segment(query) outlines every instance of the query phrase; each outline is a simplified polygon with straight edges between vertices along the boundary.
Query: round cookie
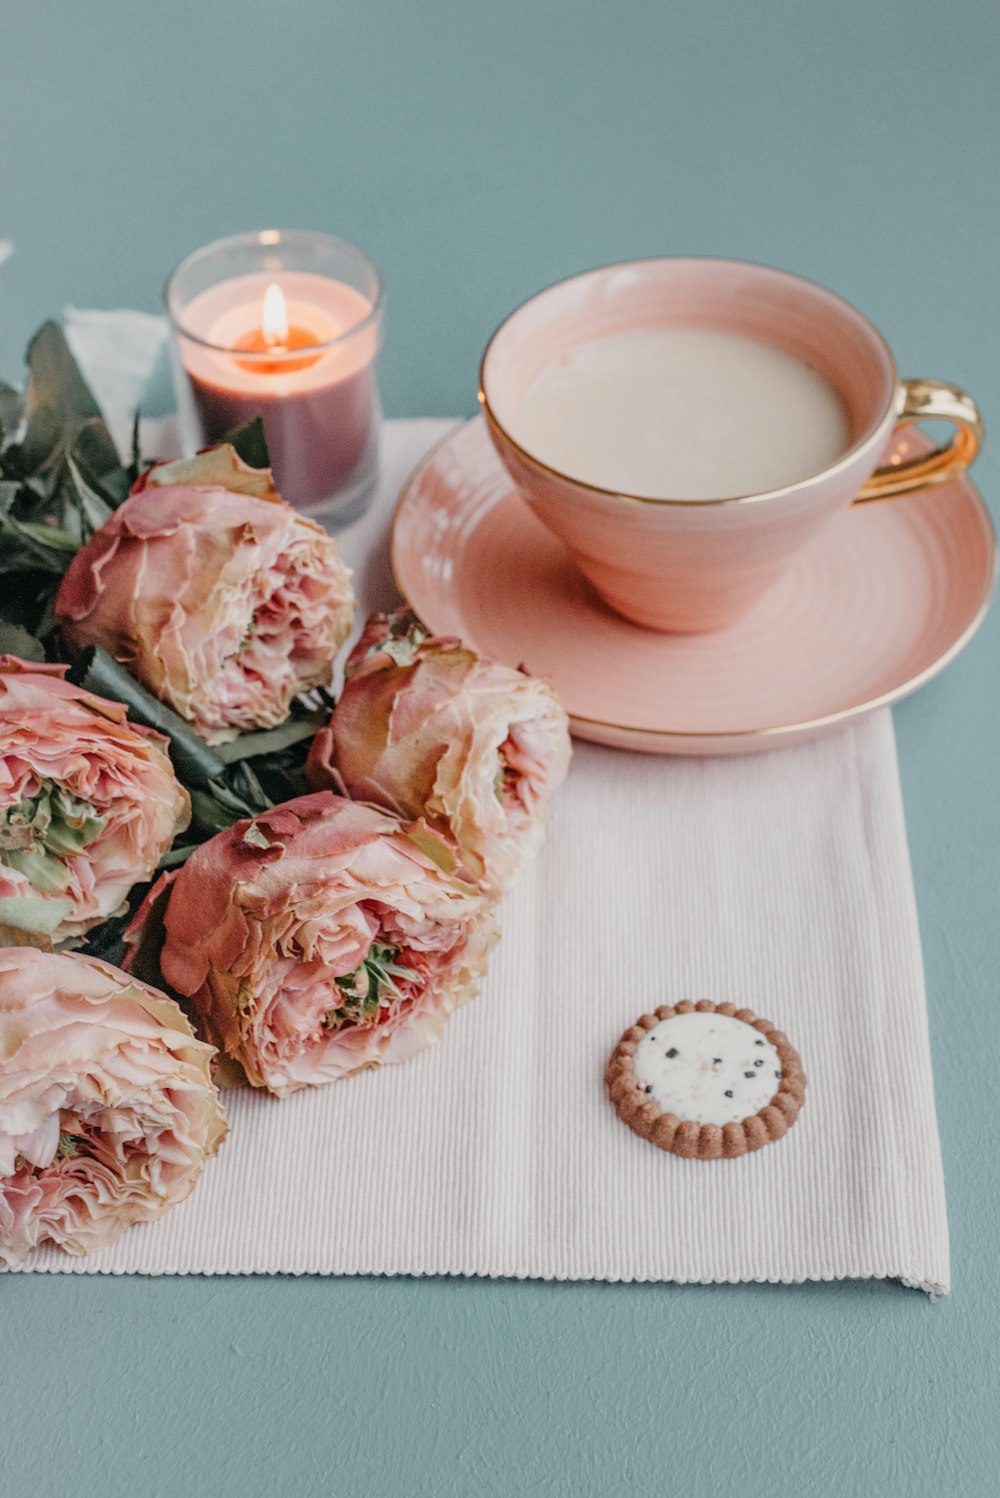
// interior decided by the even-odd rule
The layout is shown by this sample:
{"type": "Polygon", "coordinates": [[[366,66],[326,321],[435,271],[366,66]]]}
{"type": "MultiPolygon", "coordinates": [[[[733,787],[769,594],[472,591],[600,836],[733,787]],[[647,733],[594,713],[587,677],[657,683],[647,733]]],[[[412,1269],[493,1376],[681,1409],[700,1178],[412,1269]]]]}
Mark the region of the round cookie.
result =
{"type": "Polygon", "coordinates": [[[782,1137],[798,1115],[804,1099],[806,1081],[800,1058],[783,1034],[749,1010],[703,1000],[661,1007],[643,1016],[623,1034],[608,1061],[604,1077],[608,1094],[621,1119],[635,1132],[658,1147],[686,1158],[713,1159],[738,1157],[782,1137]]]}

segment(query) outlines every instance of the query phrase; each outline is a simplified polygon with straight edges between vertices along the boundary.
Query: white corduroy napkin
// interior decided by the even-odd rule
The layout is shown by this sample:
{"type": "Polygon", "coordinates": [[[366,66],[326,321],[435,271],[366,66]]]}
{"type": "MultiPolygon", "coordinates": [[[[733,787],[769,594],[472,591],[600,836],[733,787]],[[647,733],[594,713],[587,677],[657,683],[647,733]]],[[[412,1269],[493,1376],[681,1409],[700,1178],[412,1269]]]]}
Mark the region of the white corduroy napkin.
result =
{"type": "MultiPolygon", "coordinates": [[[[570,1279],[780,1282],[892,1276],[937,1295],[948,1287],[948,1241],[918,932],[890,715],[885,711],[814,743],[744,758],[699,761],[641,756],[579,744],[543,853],[502,908],[503,936],[482,995],[450,1021],[439,1044],[413,1061],[280,1101],[248,1091],[225,1094],[232,1134],[189,1202],[85,1261],[41,1250],[27,1267],[51,1272],[182,1273],[456,1274],[570,1279]],[[809,1081],[803,1114],[785,1138],[744,1159],[711,1163],[679,1160],[636,1138],[620,1123],[602,1091],[604,1062],[622,1030],[643,1011],[682,997],[734,1001],[776,1022],[800,1051],[809,1081]]],[[[385,530],[403,478],[449,423],[413,420],[386,424],[382,488],[373,511],[342,538],[364,610],[393,602],[385,530]]],[[[77,325],[73,340],[85,363],[88,346],[77,325]]]]}

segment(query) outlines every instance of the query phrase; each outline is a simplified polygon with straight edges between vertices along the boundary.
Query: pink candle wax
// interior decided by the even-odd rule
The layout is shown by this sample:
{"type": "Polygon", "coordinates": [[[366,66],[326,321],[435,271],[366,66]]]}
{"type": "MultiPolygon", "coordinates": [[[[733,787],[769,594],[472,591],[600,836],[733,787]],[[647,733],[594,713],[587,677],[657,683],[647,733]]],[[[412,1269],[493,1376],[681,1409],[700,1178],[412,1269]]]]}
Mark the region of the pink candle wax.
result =
{"type": "Polygon", "coordinates": [[[371,301],[358,290],[332,278],[309,272],[251,273],[220,282],[194,297],[184,312],[179,344],[204,442],[208,445],[259,413],[263,419],[277,486],[286,499],[304,509],[314,508],[375,478],[379,415],[374,370],[379,335],[371,301]]]}

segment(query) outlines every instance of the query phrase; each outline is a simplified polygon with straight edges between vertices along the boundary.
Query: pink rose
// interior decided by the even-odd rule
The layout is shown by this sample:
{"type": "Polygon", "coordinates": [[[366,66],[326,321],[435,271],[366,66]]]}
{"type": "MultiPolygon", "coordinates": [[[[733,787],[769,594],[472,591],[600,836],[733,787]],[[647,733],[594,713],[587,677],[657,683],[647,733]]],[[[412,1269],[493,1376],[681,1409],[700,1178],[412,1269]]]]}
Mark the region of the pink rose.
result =
{"type": "Polygon", "coordinates": [[[39,1243],[50,1242],[77,1256],[108,1245],[130,1224],[155,1218],[191,1193],[207,1157],[213,1155],[226,1135],[226,1125],[210,1075],[212,1048],[196,1039],[176,1003],[106,963],[80,955],[46,953],[30,947],[0,948],[0,1263],[18,1263],[39,1243]]]}
{"type": "Polygon", "coordinates": [[[273,727],[283,721],[298,693],[330,682],[335,654],[349,633],[354,612],[350,578],[334,538],[279,499],[266,470],[248,470],[227,447],[186,463],[159,465],[141,478],[136,490],[73,558],[60,586],[54,608],[65,638],[75,650],[98,644],[122,663],[153,693],[194,726],[209,743],[220,743],[248,730],[273,727]],[[211,476],[211,482],[191,483],[190,475],[211,476]]]}
{"type": "Polygon", "coordinates": [[[340,1078],[367,1066],[404,1061],[438,1038],[447,1017],[473,994],[497,931],[487,900],[453,876],[453,861],[428,828],[404,826],[395,818],[325,792],[297,799],[225,830],[200,847],[173,878],[160,931],[155,917],[164,890],[154,891],[130,932],[139,969],[147,972],[160,940],[159,969],[171,989],[194,1002],[209,1036],[242,1067],[249,1082],[279,1095],[340,1078]]]}
{"type": "Polygon", "coordinates": [[[352,798],[377,804],[405,818],[421,818],[455,844],[465,870],[485,891],[496,895],[506,889],[542,844],[552,794],[566,776],[571,752],[567,716],[550,685],[480,655],[454,638],[428,636],[411,614],[374,615],[347,663],[347,682],[328,726],[315,737],[306,767],[310,785],[341,788],[352,798]]]}
{"type": "Polygon", "coordinates": [[[88,929],[122,910],[132,885],[149,878],[176,834],[188,825],[191,802],[174,775],[162,736],[127,721],[125,708],[64,681],[66,666],[28,663],[0,656],[0,931],[57,946],[78,945],[88,929]]]}

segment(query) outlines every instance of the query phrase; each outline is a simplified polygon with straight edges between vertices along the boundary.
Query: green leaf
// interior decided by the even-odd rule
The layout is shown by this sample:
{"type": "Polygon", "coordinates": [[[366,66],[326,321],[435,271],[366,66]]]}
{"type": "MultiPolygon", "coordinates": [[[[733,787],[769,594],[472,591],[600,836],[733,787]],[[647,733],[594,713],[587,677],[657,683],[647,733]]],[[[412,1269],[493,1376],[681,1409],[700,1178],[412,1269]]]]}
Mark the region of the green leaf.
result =
{"type": "Polygon", "coordinates": [[[120,467],[117,451],[96,401],[81,373],[61,328],[51,320],[41,327],[30,342],[27,353],[29,375],[25,397],[25,409],[28,427],[22,447],[22,456],[27,473],[36,472],[52,455],[57,443],[67,452],[75,445],[84,427],[88,428],[87,446],[98,475],[120,467]]]}
{"type": "Polygon", "coordinates": [[[57,627],[54,611],[55,590],[53,586],[48,597],[42,600],[42,607],[32,626],[33,634],[40,642],[44,642],[56,631],[57,627]]]}
{"type": "Polygon", "coordinates": [[[72,411],[82,418],[101,417],[100,409],[80,371],[62,329],[56,322],[49,320],[38,329],[29,342],[26,357],[29,368],[29,379],[26,401],[27,406],[43,404],[72,411]]]}
{"type": "MultiPolygon", "coordinates": [[[[276,804],[276,798],[266,791],[248,761],[241,761],[226,770],[225,775],[204,787],[189,787],[192,803],[192,824],[195,832],[204,836],[210,836],[244,818],[254,818],[276,804]]],[[[289,799],[289,795],[283,791],[278,800],[289,799]]]]}
{"type": "Polygon", "coordinates": [[[74,553],[79,549],[79,541],[67,532],[29,522],[24,524],[10,514],[0,513],[0,552],[17,560],[13,571],[31,567],[61,577],[74,553]]]}
{"type": "Polygon", "coordinates": [[[11,655],[30,662],[45,662],[45,651],[39,640],[22,627],[0,617],[0,655],[11,655]]]}
{"type": "Polygon", "coordinates": [[[13,437],[18,430],[24,413],[24,396],[22,392],[0,380],[0,441],[6,436],[13,437]]]}
{"type": "Polygon", "coordinates": [[[25,477],[47,473],[51,482],[53,473],[57,472],[60,449],[60,438],[63,428],[59,413],[51,407],[36,404],[33,408],[29,407],[26,425],[22,440],[7,450],[7,461],[19,476],[25,477]]]}
{"type": "Polygon", "coordinates": [[[127,472],[130,488],[135,483],[143,469],[140,434],[141,412],[136,408],[133,417],[131,436],[131,456],[127,472]]]}
{"type": "Polygon", "coordinates": [[[90,489],[96,493],[111,510],[116,509],[128,493],[125,471],[119,467],[100,474],[95,462],[95,455],[91,439],[92,427],[84,427],[66,460],[72,459],[79,473],[90,489]]]}
{"type": "MultiPolygon", "coordinates": [[[[111,963],[116,966],[121,966],[124,954],[123,934],[128,922],[127,918],[113,917],[88,931],[83,946],[85,954],[111,963]]],[[[136,892],[134,889],[130,898],[130,905],[136,892]]],[[[147,886],[139,886],[140,890],[147,886]]],[[[137,972],[134,976],[141,977],[137,972]]]]}
{"type": "Polygon", "coordinates": [[[224,435],[220,442],[230,444],[236,451],[239,457],[250,467],[263,469],[270,468],[271,462],[263,420],[261,416],[255,416],[247,422],[224,435]]]}
{"type": "Polygon", "coordinates": [[[50,525],[15,521],[9,515],[7,518],[21,536],[29,538],[39,545],[60,553],[66,553],[70,558],[81,548],[77,538],[69,532],[50,525]]]}
{"type": "Polygon", "coordinates": [[[89,539],[89,535],[103,526],[113,516],[114,508],[87,479],[82,472],[78,462],[70,455],[67,462],[71,493],[77,506],[84,525],[84,539],[89,539]]]}
{"type": "Polygon", "coordinates": [[[183,845],[176,845],[161,857],[158,867],[161,871],[177,867],[184,863],[196,850],[198,844],[191,843],[183,845]]]}
{"type": "Polygon", "coordinates": [[[163,733],[170,741],[171,756],[179,777],[189,787],[207,788],[225,772],[225,766],[214,751],[195,731],[167,706],[156,699],[119,663],[100,647],[89,647],[82,657],[81,683],[88,690],[124,704],[132,720],[163,733]]]}
{"type": "Polygon", "coordinates": [[[244,734],[233,740],[215,747],[215,752],[225,764],[233,764],[245,759],[273,755],[314,736],[327,722],[330,713],[324,709],[310,712],[300,717],[290,717],[274,729],[244,734]]]}
{"type": "Polygon", "coordinates": [[[85,382],[60,328],[49,322],[37,331],[28,349],[29,375],[23,403],[24,421],[16,440],[11,441],[11,424],[23,409],[20,397],[7,386],[0,386],[0,443],[0,573],[3,577],[3,612],[40,639],[51,632],[51,604],[70,559],[96,528],[105,523],[128,491],[128,479],[93,394],[85,382]]]}
{"type": "Polygon", "coordinates": [[[249,761],[244,760],[237,763],[230,773],[227,783],[231,790],[249,806],[260,811],[268,809],[273,803],[264,790],[249,761]]]}
{"type": "Polygon", "coordinates": [[[202,840],[206,840],[252,814],[252,809],[247,807],[236,798],[231,798],[226,795],[224,787],[216,786],[210,792],[193,787],[190,791],[192,807],[192,828],[202,840]]]}
{"type": "Polygon", "coordinates": [[[179,843],[164,854],[157,865],[157,869],[176,869],[182,863],[186,863],[197,847],[199,843],[179,843]]]}

